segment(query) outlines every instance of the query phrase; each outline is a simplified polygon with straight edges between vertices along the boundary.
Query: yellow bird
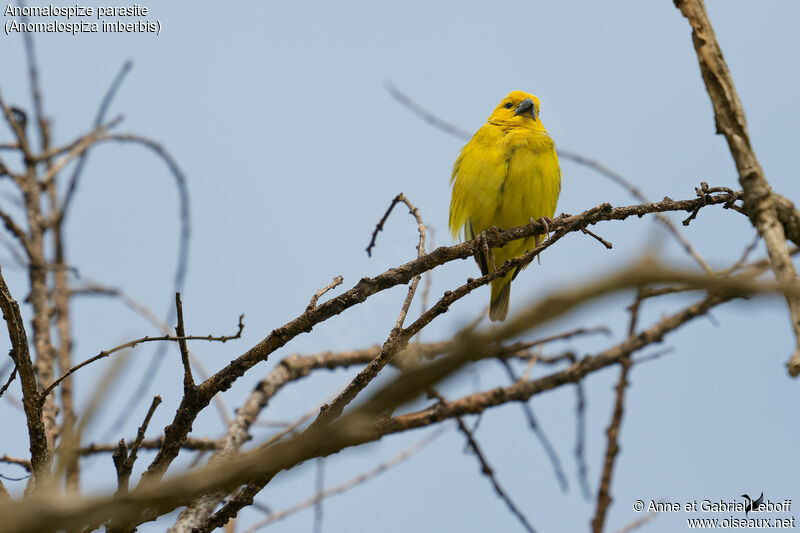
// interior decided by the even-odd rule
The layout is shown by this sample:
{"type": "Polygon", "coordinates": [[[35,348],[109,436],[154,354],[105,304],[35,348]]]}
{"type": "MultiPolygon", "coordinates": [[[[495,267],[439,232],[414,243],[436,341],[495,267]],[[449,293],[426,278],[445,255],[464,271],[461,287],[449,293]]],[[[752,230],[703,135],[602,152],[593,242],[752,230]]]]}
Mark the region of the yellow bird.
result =
{"type": "MultiPolygon", "coordinates": [[[[536,96],[520,91],[513,91],[500,102],[487,121],[463,148],[453,167],[451,179],[452,191],[449,220],[449,226],[454,239],[463,231],[464,240],[484,237],[486,231],[504,230],[541,220],[552,222],[560,190],[561,174],[554,143],[540,120],[540,101],[536,96]]],[[[502,247],[476,253],[475,258],[483,274],[495,271],[507,260],[522,255],[540,242],[541,237],[514,240],[502,247]]],[[[519,273],[517,269],[492,281],[489,316],[492,321],[503,321],[508,313],[511,281],[519,273]]]]}

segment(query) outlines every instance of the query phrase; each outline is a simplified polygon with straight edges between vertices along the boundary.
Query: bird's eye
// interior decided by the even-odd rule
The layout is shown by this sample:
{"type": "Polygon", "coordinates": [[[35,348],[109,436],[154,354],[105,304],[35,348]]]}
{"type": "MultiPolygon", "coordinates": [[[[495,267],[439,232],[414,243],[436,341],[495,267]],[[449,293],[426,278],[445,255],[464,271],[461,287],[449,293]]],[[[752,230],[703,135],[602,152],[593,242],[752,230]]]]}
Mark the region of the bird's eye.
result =
{"type": "Polygon", "coordinates": [[[507,109],[511,109],[513,106],[514,105],[510,102],[508,103],[506,103],[504,107],[507,109]]]}

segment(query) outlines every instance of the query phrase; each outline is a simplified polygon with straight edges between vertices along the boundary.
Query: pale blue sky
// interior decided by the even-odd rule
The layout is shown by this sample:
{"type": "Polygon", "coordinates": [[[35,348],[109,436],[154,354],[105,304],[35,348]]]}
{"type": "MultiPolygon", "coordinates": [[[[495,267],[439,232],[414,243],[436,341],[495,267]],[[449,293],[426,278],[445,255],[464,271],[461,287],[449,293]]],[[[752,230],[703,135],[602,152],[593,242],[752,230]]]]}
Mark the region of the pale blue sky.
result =
{"type": "MultiPolygon", "coordinates": [[[[246,313],[243,341],[194,347],[209,369],[219,368],[305,308],[312,293],[341,273],[347,286],[414,257],[417,228],[403,210],[393,214],[370,259],[363,252],[375,223],[397,192],[405,192],[433,228],[437,245],[448,244],[449,171],[463,142],[427,125],[392,100],[384,86],[389,80],[439,116],[469,131],[477,130],[503,95],[518,88],[542,98],[541,116],[558,146],[593,157],[626,176],[652,198],[690,198],[699,182],[738,188],[735,171],[724,139],[717,135],[686,23],[670,1],[570,2],[220,2],[176,0],[146,4],[162,25],[161,35],[35,35],[46,109],[59,144],[88,129],[107,86],[126,58],[135,62],[110,111],[126,117],[118,130],[146,135],[164,144],[188,176],[192,203],[192,245],[184,301],[188,332],[205,334],[233,331],[238,314],[246,313]]],[[[775,298],[731,303],[700,319],[665,339],[673,353],[633,369],[607,527],[612,532],[635,519],[633,500],[735,499],[743,492],[799,501],[796,463],[798,384],[787,377],[784,366],[793,345],[784,304],[775,298]]],[[[93,151],[68,225],[68,256],[84,275],[122,287],[162,313],[169,301],[178,231],[175,185],[161,162],[139,147],[106,145],[93,151]]],[[[402,466],[325,504],[324,532],[520,531],[519,525],[494,494],[457,432],[450,432],[402,466]]],[[[799,5],[789,1],[764,3],[711,0],[709,12],[746,110],[753,144],[773,188],[794,200],[800,199],[796,96],[799,5]]],[[[476,434],[503,485],[540,532],[586,531],[596,502],[582,500],[574,472],[575,390],[567,388],[536,397],[532,405],[568,472],[570,491],[561,493],[550,466],[515,404],[487,411],[476,434]]],[[[548,289],[593,279],[657,246],[671,263],[694,265],[652,219],[596,225],[596,232],[615,244],[612,252],[578,233],[563,240],[515,281],[511,313],[548,289]]],[[[224,397],[230,409],[240,405],[255,384],[286,354],[363,347],[383,341],[393,324],[406,289],[397,287],[299,337],[237,383],[224,397]]],[[[75,304],[75,358],[81,360],[119,342],[153,332],[146,323],[115,302],[92,298],[75,304]]],[[[713,207],[682,231],[714,266],[724,267],[736,259],[755,234],[745,217],[713,207]]],[[[597,491],[617,370],[606,370],[587,379],[587,454],[591,487],[597,491]]],[[[558,212],[576,213],[607,201],[619,206],[634,202],[627,192],[587,169],[563,161],[563,186],[558,212]]],[[[615,336],[572,341],[548,349],[572,348],[580,355],[597,352],[622,339],[626,324],[627,295],[587,307],[545,331],[606,324],[615,336]]],[[[337,372],[319,375],[279,393],[263,417],[289,420],[335,392],[351,374],[337,372]]],[[[419,431],[339,454],[327,461],[330,485],[370,468],[422,436],[419,431]]],[[[30,107],[21,36],[0,36],[0,90],[8,103],[30,107]]],[[[314,488],[313,464],[278,476],[257,499],[277,510],[309,496],[314,488]]],[[[168,423],[181,391],[178,351],[171,349],[148,394],[165,397],[151,425],[151,435],[168,423]]],[[[482,310],[489,298],[485,289],[461,301],[423,333],[424,341],[445,338],[482,310]]],[[[432,297],[458,285],[478,271],[471,260],[446,265],[434,271],[432,297]]],[[[91,462],[82,479],[86,489],[109,488],[114,482],[110,456],[91,462]]],[[[646,303],[642,325],[692,301],[685,296],[646,303]]],[[[153,350],[136,350],[118,395],[133,389],[153,350]]],[[[642,532],[683,531],[687,513],[660,516],[642,532]]],[[[307,511],[270,527],[274,532],[310,530],[313,514],[307,511]]],[[[194,426],[194,436],[220,435],[219,416],[209,409],[194,426]]],[[[79,405],[85,406],[93,383],[106,366],[78,373],[79,405]]],[[[482,389],[504,383],[502,368],[491,362],[478,367],[482,389]]],[[[444,388],[450,396],[473,390],[476,379],[468,374],[444,388]]],[[[28,447],[21,429],[0,451],[22,456],[28,447]]],[[[25,297],[25,279],[3,266],[17,300],[25,297]]],[[[0,407],[4,422],[22,428],[22,416],[5,402],[0,407]]],[[[148,405],[144,399],[123,434],[131,438],[148,405]]],[[[172,521],[164,519],[139,530],[160,532],[172,521]]],[[[108,424],[91,426],[86,439],[98,439],[108,424]]],[[[104,407],[103,419],[114,417],[122,402],[104,407]]],[[[240,516],[244,525],[262,516],[250,509],[240,516]]],[[[256,428],[256,442],[269,435],[256,428]]],[[[139,469],[152,455],[142,454],[139,469]]]]}

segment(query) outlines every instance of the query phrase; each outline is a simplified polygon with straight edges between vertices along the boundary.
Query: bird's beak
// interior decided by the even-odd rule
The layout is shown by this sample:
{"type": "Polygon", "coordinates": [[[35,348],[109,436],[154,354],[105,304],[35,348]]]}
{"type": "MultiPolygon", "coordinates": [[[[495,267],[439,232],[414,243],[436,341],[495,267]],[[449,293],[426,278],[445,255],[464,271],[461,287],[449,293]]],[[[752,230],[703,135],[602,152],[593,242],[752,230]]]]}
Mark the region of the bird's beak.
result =
{"type": "Polygon", "coordinates": [[[530,113],[530,116],[536,121],[535,111],[535,107],[533,102],[531,98],[526,98],[519,104],[515,110],[515,115],[522,115],[520,114],[530,113]]]}

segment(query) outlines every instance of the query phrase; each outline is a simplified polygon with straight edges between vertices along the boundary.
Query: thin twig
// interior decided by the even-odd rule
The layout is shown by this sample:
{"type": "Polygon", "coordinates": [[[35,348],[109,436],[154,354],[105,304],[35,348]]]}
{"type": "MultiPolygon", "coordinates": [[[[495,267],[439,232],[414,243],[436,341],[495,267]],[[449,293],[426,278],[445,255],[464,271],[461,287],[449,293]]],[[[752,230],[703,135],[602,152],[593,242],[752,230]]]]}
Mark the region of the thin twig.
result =
{"type": "Polygon", "coordinates": [[[32,252],[28,238],[23,229],[15,222],[11,216],[4,211],[0,209],[0,216],[6,228],[18,241],[26,251],[29,257],[31,256],[32,252]]]}
{"type": "Polygon", "coordinates": [[[317,291],[312,297],[309,304],[306,309],[307,311],[315,308],[320,297],[326,293],[339,285],[343,283],[343,277],[340,275],[334,278],[329,284],[322,288],[317,291]]]}
{"type": "Polygon", "coordinates": [[[191,368],[185,335],[183,311],[180,292],[176,292],[175,296],[177,319],[176,334],[180,349],[181,359],[184,371],[184,394],[189,394],[193,393],[196,387],[192,375],[191,368]]]}
{"type": "MultiPolygon", "coordinates": [[[[425,255],[426,227],[417,208],[413,205],[402,192],[394,200],[404,202],[409,209],[409,213],[416,219],[418,225],[419,239],[417,249],[417,259],[425,255]]],[[[422,275],[417,275],[412,279],[404,302],[392,333],[399,332],[402,327],[422,275]]],[[[387,212],[387,216],[391,209],[387,212]]]]}
{"type": "Polygon", "coordinates": [[[581,228],[582,233],[586,234],[592,237],[602,244],[603,244],[606,249],[612,249],[613,247],[612,243],[600,237],[586,228],[581,228]]]}
{"type": "Polygon", "coordinates": [[[636,296],[634,302],[627,308],[630,312],[630,316],[628,328],[628,336],[632,337],[635,332],[640,308],[643,301],[647,296],[652,296],[653,294],[644,292],[643,288],[639,287],[637,290],[636,296]]]}
{"type": "Polygon", "coordinates": [[[323,514],[323,499],[321,496],[324,491],[325,465],[325,457],[320,457],[316,461],[315,497],[316,501],[314,504],[314,516],[313,533],[321,533],[324,515],[323,514]]]}
{"type": "MultiPolygon", "coordinates": [[[[428,309],[428,304],[431,286],[432,284],[432,271],[425,272],[425,281],[420,303],[421,307],[421,314],[424,314],[428,309]]],[[[427,228],[430,233],[430,244],[431,248],[435,248],[435,230],[432,226],[427,228]]],[[[422,341],[422,337],[420,332],[415,338],[416,341],[419,345],[422,341]]],[[[482,313],[478,319],[482,319],[485,313],[482,313]]]]}
{"type": "Polygon", "coordinates": [[[220,342],[225,342],[240,338],[244,327],[242,314],[239,318],[238,330],[235,334],[226,336],[171,336],[167,335],[156,337],[145,336],[119,345],[108,350],[102,351],[96,355],[71,368],[60,377],[54,381],[40,393],[40,401],[43,401],[46,396],[65,379],[71,375],[76,371],[98,360],[109,356],[115,353],[128,348],[132,348],[141,343],[170,341],[168,342],[179,342],[189,340],[198,340],[220,342]]]}
{"type": "Polygon", "coordinates": [[[326,498],[340,494],[377,476],[402,463],[420,451],[437,438],[446,432],[448,428],[444,426],[440,427],[432,431],[422,439],[399,453],[387,461],[381,463],[374,468],[337,485],[318,493],[313,497],[281,511],[269,513],[266,519],[251,526],[245,533],[253,533],[257,530],[272,524],[309,507],[326,498]]]}
{"type": "Polygon", "coordinates": [[[576,398],[576,441],[574,449],[574,453],[577,467],[577,475],[584,499],[587,501],[591,498],[591,491],[588,479],[588,465],[586,460],[585,447],[585,436],[586,432],[585,415],[585,394],[582,381],[575,382],[576,398]]]}
{"type": "Polygon", "coordinates": [[[137,453],[142,444],[147,428],[155,410],[162,401],[160,396],[155,396],[143,422],[138,431],[137,436],[131,449],[126,466],[130,470],[131,470],[136,458],[137,453]]]}
{"type": "MultiPolygon", "coordinates": [[[[522,525],[524,529],[530,533],[535,533],[535,530],[528,520],[499,483],[495,475],[484,454],[478,444],[473,434],[463,421],[462,417],[456,415],[455,419],[459,429],[466,439],[481,467],[481,472],[490,482],[494,490],[498,496],[505,504],[522,525]]],[[[439,394],[429,389],[428,393],[433,395],[442,404],[446,403],[446,399],[439,394]]]]}
{"type": "Polygon", "coordinates": [[[653,512],[648,512],[646,515],[637,519],[618,530],[616,533],[630,533],[652,521],[659,513],[653,512]]]}
{"type": "Polygon", "coordinates": [[[760,241],[760,237],[757,232],[752,242],[745,248],[740,257],[731,267],[720,272],[720,275],[727,276],[732,274],[744,266],[751,253],[754,251],[760,241]]]}
{"type": "Polygon", "coordinates": [[[15,363],[14,362],[14,366],[10,375],[9,376],[8,380],[6,382],[0,390],[0,397],[4,396],[3,395],[12,383],[14,380],[17,374],[17,368],[15,363]]]}
{"type": "MultiPolygon", "coordinates": [[[[597,326],[595,327],[580,327],[563,332],[536,339],[532,341],[514,343],[498,347],[498,353],[497,357],[503,358],[512,356],[524,359],[532,357],[531,355],[526,355],[530,349],[561,340],[567,340],[578,336],[600,334],[611,337],[611,330],[605,326],[597,326]]],[[[540,362],[557,362],[555,361],[548,361],[547,358],[539,357],[540,362]]]]}
{"type": "Polygon", "coordinates": [[[465,141],[470,139],[472,135],[467,131],[447,122],[436,116],[418,104],[394,85],[390,80],[385,85],[387,90],[393,98],[416,115],[436,128],[448,133],[465,141]]]}
{"type": "MultiPolygon", "coordinates": [[[[326,424],[340,415],[345,407],[354,399],[359,392],[365,388],[392,359],[396,352],[403,349],[416,332],[409,334],[410,328],[403,329],[403,325],[421,277],[421,273],[413,277],[409,286],[407,294],[395,325],[384,343],[380,354],[364,369],[355,377],[330,405],[325,406],[309,428],[313,428],[321,424],[326,424]]],[[[375,241],[378,232],[396,204],[402,202],[409,208],[409,212],[417,221],[419,236],[417,248],[417,260],[421,260],[425,255],[425,245],[426,227],[417,208],[412,204],[404,194],[400,193],[395,197],[386,213],[377,226],[367,250],[368,254],[375,241]]]]}
{"type": "MultiPolygon", "coordinates": [[[[49,142],[49,135],[47,123],[44,117],[44,112],[40,84],[38,66],[36,60],[35,49],[32,35],[28,32],[23,32],[23,40],[28,68],[28,74],[35,117],[40,133],[42,150],[46,150],[49,142]]],[[[23,23],[28,23],[28,17],[23,13],[21,19],[23,23]]],[[[24,7],[24,1],[19,4],[24,7]]]]}
{"type": "Polygon", "coordinates": [[[600,487],[598,493],[597,508],[592,523],[592,529],[594,533],[602,533],[607,510],[612,500],[610,492],[610,488],[615,460],[619,449],[618,438],[623,415],[625,390],[628,384],[627,378],[631,363],[629,357],[625,357],[620,362],[622,366],[618,383],[616,387],[616,399],[612,419],[607,431],[607,437],[608,441],[600,487]]]}
{"type": "MultiPolygon", "coordinates": [[[[140,426],[133,444],[126,458],[122,461],[122,465],[117,468],[118,474],[118,485],[117,494],[126,494],[128,491],[129,481],[133,466],[137,457],[137,454],[144,440],[145,433],[155,410],[162,401],[160,396],[155,396],[147,413],[143,422],[140,426]]],[[[120,445],[124,445],[124,440],[122,440],[120,445]]]]}
{"type": "Polygon", "coordinates": [[[24,130],[24,115],[20,110],[7,106],[0,93],[0,107],[3,111],[4,116],[12,131],[15,135],[20,149],[27,163],[32,160],[32,152],[30,148],[29,143],[24,130]]]}
{"type": "MultiPolygon", "coordinates": [[[[179,200],[179,211],[180,225],[177,258],[173,280],[173,293],[182,291],[188,269],[189,251],[191,232],[190,202],[187,178],[171,154],[160,144],[146,137],[132,134],[108,134],[99,140],[103,142],[117,142],[125,144],[137,144],[146,148],[152,152],[165,163],[176,184],[179,200]]],[[[106,435],[112,434],[118,431],[135,410],[136,405],[147,396],[147,392],[165,358],[163,356],[167,348],[167,344],[160,344],[155,351],[150,363],[143,373],[139,383],[132,393],[125,407],[121,409],[117,418],[112,422],[107,430],[106,435]]],[[[174,306],[171,298],[165,320],[169,324],[174,320],[174,306]]]]}
{"type": "MultiPolygon", "coordinates": [[[[116,75],[102,100],[95,118],[94,126],[99,127],[105,119],[106,114],[115,95],[122,83],[125,77],[132,67],[132,60],[126,60],[119,72],[116,75]]],[[[85,165],[88,159],[89,150],[86,150],[80,155],[72,174],[69,179],[65,195],[58,212],[59,219],[63,219],[68,211],[70,204],[77,190],[79,180],[85,165]]]]}
{"type": "MultiPolygon", "coordinates": [[[[150,308],[134,298],[121,288],[107,285],[91,280],[86,280],[86,285],[70,291],[70,295],[98,295],[116,298],[124,305],[146,320],[165,335],[173,334],[173,329],[150,308]]],[[[218,394],[213,398],[225,428],[229,426],[232,419],[222,395],[218,394]]],[[[209,373],[198,356],[187,346],[191,362],[198,374],[204,380],[209,378],[209,373]]],[[[242,320],[244,315],[240,315],[242,320]]]]}
{"type": "MultiPolygon", "coordinates": [[[[189,437],[182,444],[183,449],[194,451],[213,451],[219,448],[218,442],[214,439],[189,437]]],[[[78,452],[81,456],[87,456],[102,453],[114,452],[118,444],[90,444],[79,449],[78,452]]],[[[142,440],[140,445],[140,449],[157,450],[163,445],[164,437],[160,436],[156,438],[142,440]]]]}
{"type": "Polygon", "coordinates": [[[5,454],[2,456],[0,456],[0,462],[5,463],[17,465],[23,468],[29,472],[32,470],[31,461],[27,459],[18,458],[14,457],[5,454]]]}
{"type": "MultiPolygon", "coordinates": [[[[537,421],[530,403],[525,402],[520,404],[524,415],[530,429],[539,441],[554,471],[554,475],[559,483],[562,492],[567,492],[569,485],[558,455],[544,431],[537,421]]],[[[511,382],[514,383],[520,380],[516,375],[508,360],[501,358],[501,363],[504,367],[511,382]]],[[[521,379],[527,380],[527,376],[521,379]]]]}

